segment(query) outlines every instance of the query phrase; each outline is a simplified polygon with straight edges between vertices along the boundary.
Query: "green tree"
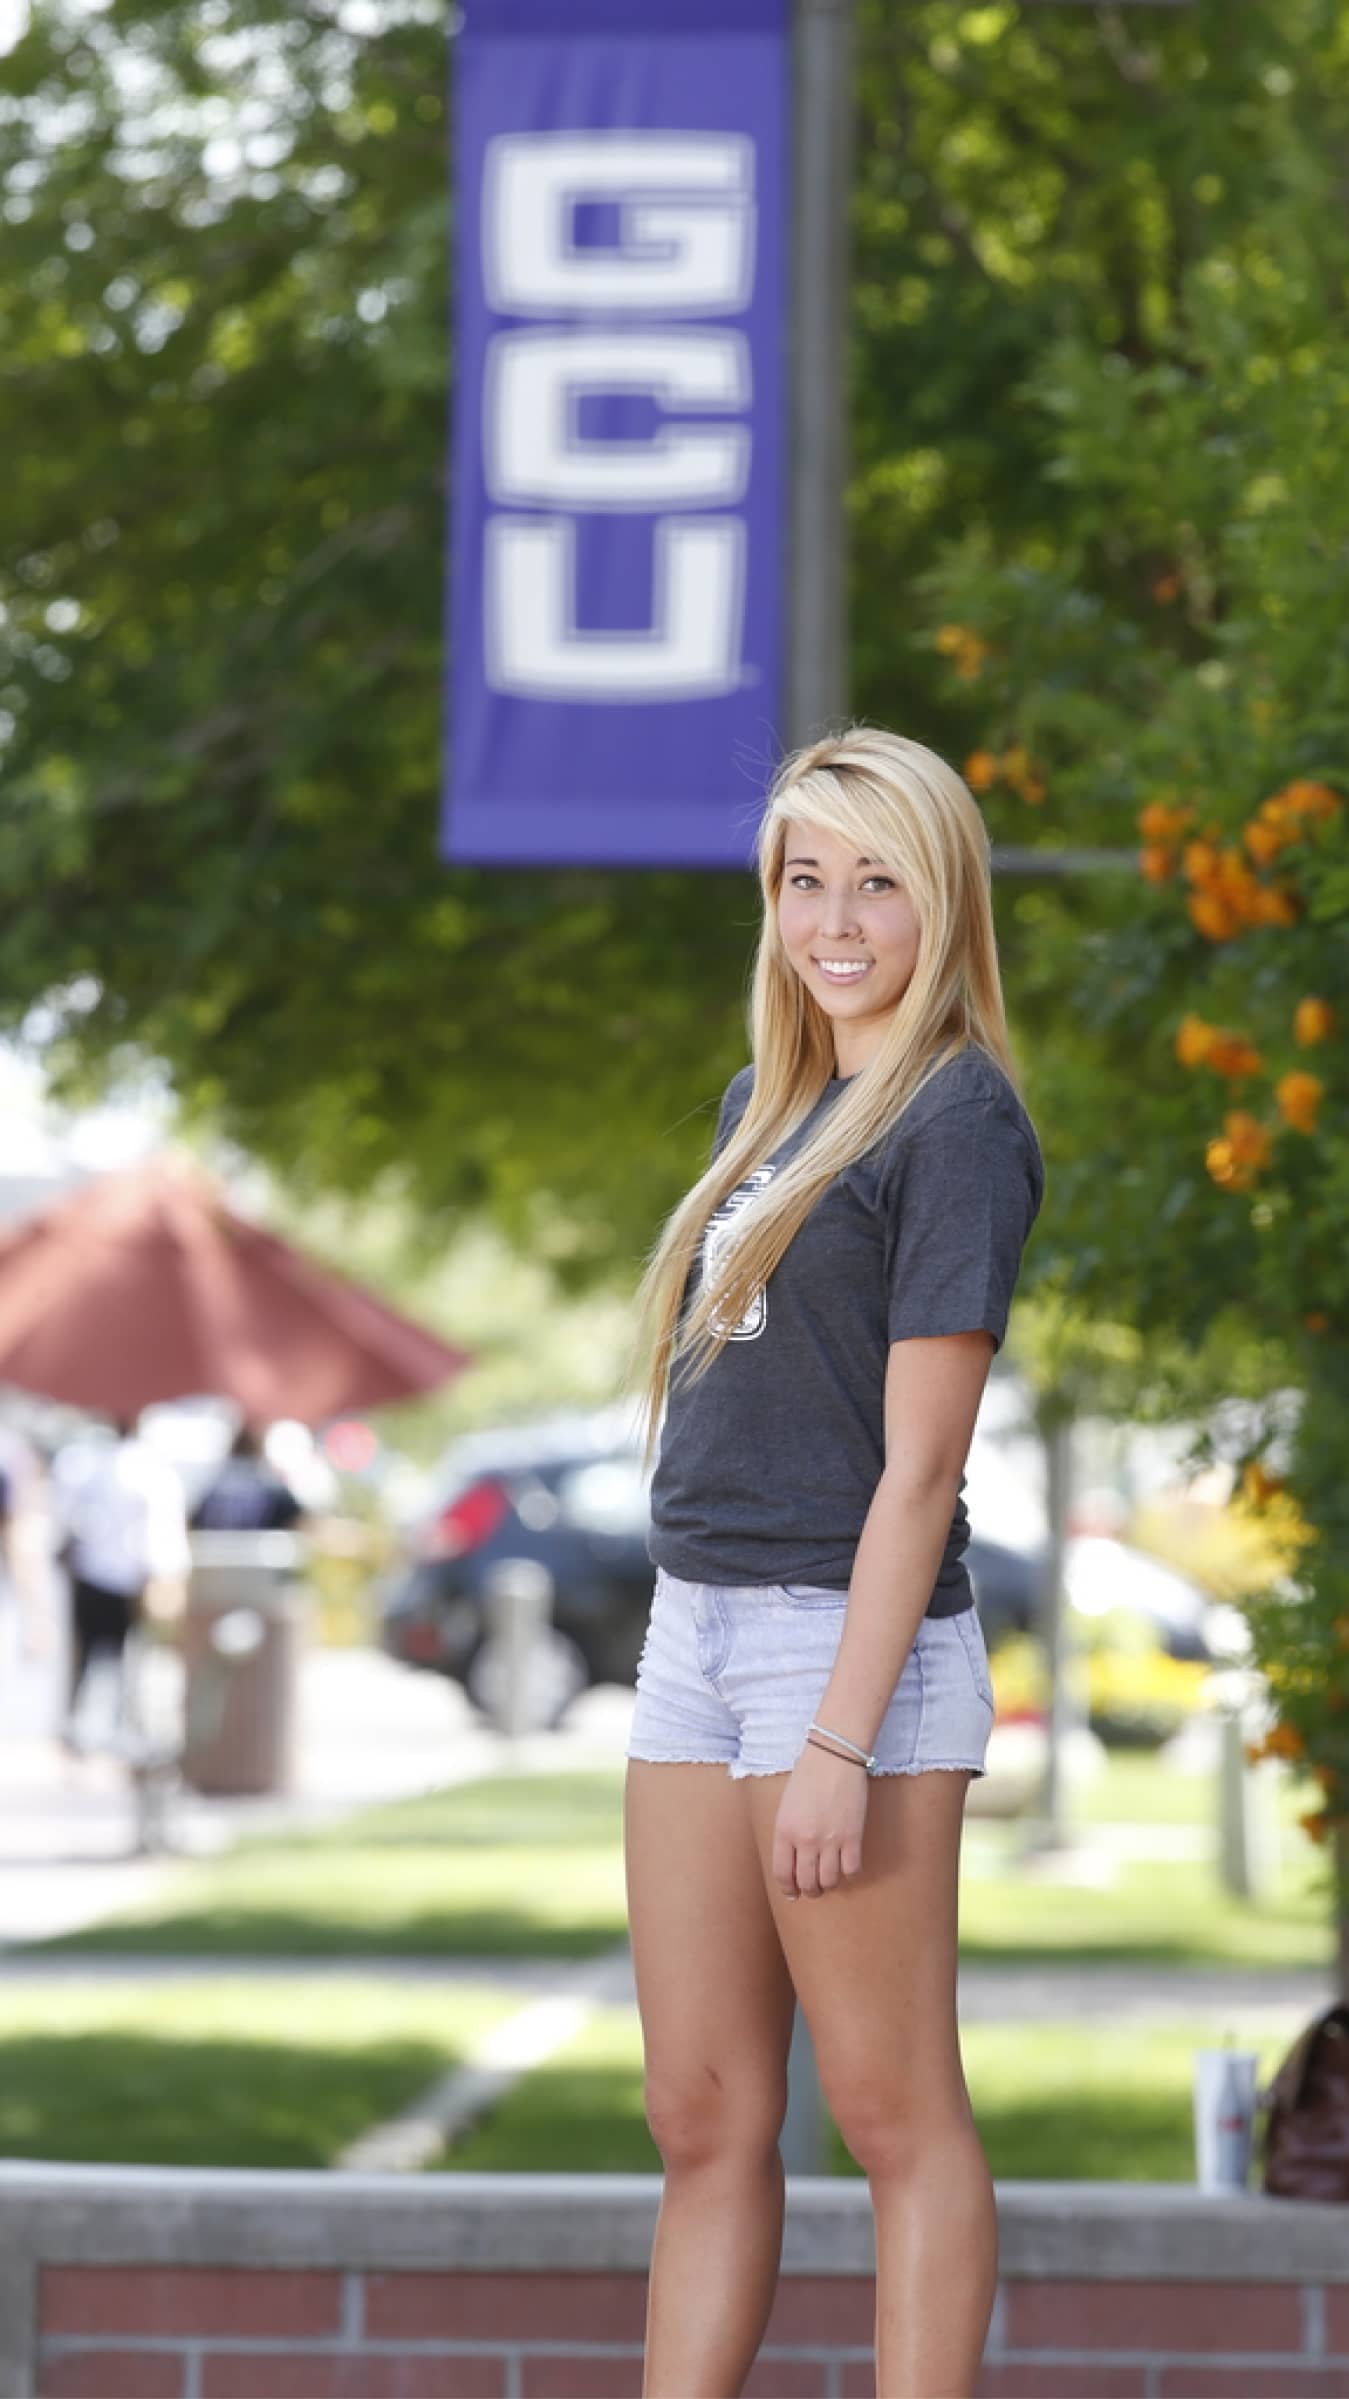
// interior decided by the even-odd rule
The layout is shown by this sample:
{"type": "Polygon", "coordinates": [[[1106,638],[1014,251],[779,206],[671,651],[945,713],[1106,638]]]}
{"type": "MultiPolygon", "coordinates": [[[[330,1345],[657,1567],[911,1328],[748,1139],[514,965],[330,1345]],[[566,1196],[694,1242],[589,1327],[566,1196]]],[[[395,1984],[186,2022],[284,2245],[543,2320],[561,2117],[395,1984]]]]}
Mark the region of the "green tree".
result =
{"type": "MultiPolygon", "coordinates": [[[[1147,353],[1069,333],[1053,343],[1014,397],[1052,436],[1044,472],[1058,499],[1055,543],[983,526],[950,553],[930,582],[950,656],[970,672],[984,715],[968,772],[991,792],[1006,788],[1066,836],[1137,841],[1139,873],[1099,887],[1084,929],[1063,905],[1036,900],[1033,982],[1074,1011],[1074,1040],[1046,1044],[1035,1065],[1042,1122],[1072,1121],[1042,1263],[1080,1303],[1198,1343],[1234,1307],[1304,1396],[1286,1474],[1271,1476],[1257,1440],[1244,1464],[1250,1505],[1282,1488],[1295,1503],[1304,1538],[1287,1585],[1252,1611],[1258,1650],[1281,1715],[1274,1746],[1307,1764],[1320,1789],[1307,1829],[1339,1844],[1342,1923],[1349,1929],[1349,1526],[1344,1428],[1349,1418],[1349,1148],[1344,1037],[1349,1018],[1349,642],[1345,630],[1349,471],[1341,432],[1349,396],[1349,237],[1343,205],[1344,101],[1338,88],[1316,93],[1317,138],[1281,145],[1259,182],[1260,205],[1182,273],[1147,353]]],[[[1277,61],[1264,80],[1294,122],[1294,81],[1277,61]]]]}
{"type": "MultiPolygon", "coordinates": [[[[742,1055],[741,1001],[752,893],[741,876],[452,873],[436,863],[447,265],[444,8],[434,0],[336,0],[281,9],[274,0],[49,0],[0,71],[0,436],[12,470],[0,508],[0,708],[4,709],[0,1021],[18,1022],[38,999],[69,1072],[103,1072],[128,1051],[162,1058],[186,1101],[306,1188],[363,1192],[395,1174],[424,1212],[490,1211],[580,1275],[631,1267],[707,1139],[713,1094],[742,1055]]],[[[958,753],[983,735],[982,693],[934,672],[926,573],[976,526],[1002,554],[1053,555],[1062,516],[1059,419],[1015,396],[1054,338],[1105,345],[1138,368],[1157,355],[1180,282],[1261,215],[1269,173],[1321,142],[1335,114],[1341,11],[1318,0],[1130,12],[863,0],[855,306],[855,704],[958,753]]],[[[1041,971],[1040,919],[1092,922],[1096,892],[999,894],[1009,986],[1032,1056],[1064,1038],[1062,995],[1041,971]]],[[[1020,837],[1024,802],[1003,787],[987,795],[994,835],[1020,837]]],[[[1109,814],[1104,790],[1070,834],[1085,836],[1109,814]]]]}

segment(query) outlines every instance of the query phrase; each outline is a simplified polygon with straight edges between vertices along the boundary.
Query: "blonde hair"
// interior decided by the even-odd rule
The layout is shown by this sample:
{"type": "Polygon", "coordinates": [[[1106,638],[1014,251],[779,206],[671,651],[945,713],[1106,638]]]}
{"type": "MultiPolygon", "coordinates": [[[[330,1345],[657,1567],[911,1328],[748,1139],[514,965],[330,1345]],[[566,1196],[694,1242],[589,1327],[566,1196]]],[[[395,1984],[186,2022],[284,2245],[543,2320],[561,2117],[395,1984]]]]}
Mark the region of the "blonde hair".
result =
{"type": "Polygon", "coordinates": [[[988,831],[968,787],[952,767],[923,745],[882,729],[859,725],[807,745],[785,760],[769,794],[756,845],[764,908],[749,1002],[754,1081],[748,1106],[725,1146],[667,1220],[653,1249],[637,1298],[644,1420],[649,1457],[673,1372],[692,1381],[706,1372],[828,1183],[879,1141],[937,1069],[971,1044],[981,1047],[1021,1089],[1009,1044],[992,915],[988,831]],[[831,1022],[790,964],[778,934],[777,913],[788,827],[802,821],[831,833],[904,883],[920,924],[919,948],[910,981],[895,1007],[881,1048],[843,1092],[807,1143],[735,1219],[735,1231],[691,1301],[681,1332],[680,1304],[709,1219],[736,1187],[806,1118],[835,1073],[831,1022]]]}

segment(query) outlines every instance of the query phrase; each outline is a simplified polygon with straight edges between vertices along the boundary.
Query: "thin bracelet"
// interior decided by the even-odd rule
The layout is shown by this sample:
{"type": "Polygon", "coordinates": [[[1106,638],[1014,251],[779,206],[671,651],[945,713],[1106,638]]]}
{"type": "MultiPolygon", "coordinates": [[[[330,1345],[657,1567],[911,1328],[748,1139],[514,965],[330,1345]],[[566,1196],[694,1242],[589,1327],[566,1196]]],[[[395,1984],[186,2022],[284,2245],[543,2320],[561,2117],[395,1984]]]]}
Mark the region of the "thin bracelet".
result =
{"type": "Polygon", "coordinates": [[[857,1765],[869,1773],[871,1769],[865,1765],[863,1759],[850,1757],[808,1732],[805,1745],[819,1747],[823,1753],[832,1756],[838,1761],[857,1765]]]}
{"type": "Polygon", "coordinates": [[[876,1757],[849,1739],[812,1720],[807,1731],[823,1735],[828,1741],[836,1743],[856,1761],[864,1765],[868,1773],[874,1775],[879,1771],[876,1757]]]}

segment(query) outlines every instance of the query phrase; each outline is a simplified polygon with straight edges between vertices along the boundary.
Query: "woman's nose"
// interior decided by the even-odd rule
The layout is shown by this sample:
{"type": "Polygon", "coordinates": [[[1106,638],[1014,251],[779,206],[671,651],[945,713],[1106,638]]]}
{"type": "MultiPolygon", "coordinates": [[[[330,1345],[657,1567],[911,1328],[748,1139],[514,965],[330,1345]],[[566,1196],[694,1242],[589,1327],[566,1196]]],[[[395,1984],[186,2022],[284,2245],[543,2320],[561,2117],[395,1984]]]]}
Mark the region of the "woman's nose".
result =
{"type": "Polygon", "coordinates": [[[855,938],[859,928],[851,893],[826,893],[823,910],[822,931],[829,936],[837,938],[855,938]]]}

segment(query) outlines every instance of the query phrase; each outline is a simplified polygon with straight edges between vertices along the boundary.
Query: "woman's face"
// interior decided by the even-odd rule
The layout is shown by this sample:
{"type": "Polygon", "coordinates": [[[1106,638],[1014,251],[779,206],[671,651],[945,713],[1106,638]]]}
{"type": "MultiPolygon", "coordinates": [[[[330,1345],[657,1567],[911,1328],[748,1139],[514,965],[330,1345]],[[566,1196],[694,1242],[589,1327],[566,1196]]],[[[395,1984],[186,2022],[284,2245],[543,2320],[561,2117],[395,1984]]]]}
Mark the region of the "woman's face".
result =
{"type": "Polygon", "coordinates": [[[900,881],[833,834],[797,819],[786,827],[783,871],[777,906],[779,936],[792,967],[832,1022],[839,1073],[856,1073],[879,1048],[895,1008],[912,977],[918,954],[921,927],[906,888],[900,881]]]}

